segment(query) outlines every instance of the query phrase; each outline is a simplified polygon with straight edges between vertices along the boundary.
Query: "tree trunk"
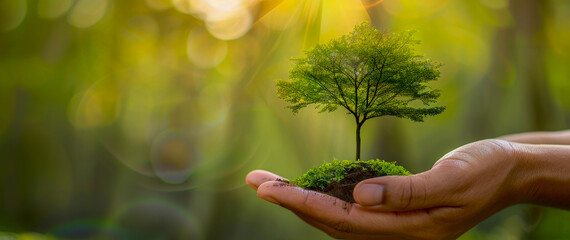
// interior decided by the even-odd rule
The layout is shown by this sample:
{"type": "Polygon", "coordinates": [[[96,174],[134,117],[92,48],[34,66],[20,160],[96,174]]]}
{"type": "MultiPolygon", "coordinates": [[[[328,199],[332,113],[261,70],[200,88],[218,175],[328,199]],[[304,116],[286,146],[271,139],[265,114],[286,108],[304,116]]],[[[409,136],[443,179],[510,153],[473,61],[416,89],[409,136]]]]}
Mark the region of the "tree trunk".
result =
{"type": "Polygon", "coordinates": [[[361,142],[360,130],[362,125],[362,123],[358,123],[357,121],[356,136],[356,160],[360,160],[360,156],[361,142]]]}

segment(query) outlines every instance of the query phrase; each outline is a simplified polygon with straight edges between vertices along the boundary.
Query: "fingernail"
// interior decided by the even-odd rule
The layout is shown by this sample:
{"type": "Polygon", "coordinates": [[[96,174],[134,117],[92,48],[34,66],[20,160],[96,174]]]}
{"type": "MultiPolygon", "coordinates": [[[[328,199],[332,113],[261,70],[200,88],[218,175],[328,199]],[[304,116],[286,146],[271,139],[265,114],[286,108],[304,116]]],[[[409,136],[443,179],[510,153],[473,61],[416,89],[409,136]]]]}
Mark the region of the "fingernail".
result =
{"type": "Polygon", "coordinates": [[[384,187],[383,185],[371,184],[364,184],[360,186],[359,186],[355,195],[356,195],[357,201],[362,205],[378,205],[382,203],[383,197],[384,187]]]}

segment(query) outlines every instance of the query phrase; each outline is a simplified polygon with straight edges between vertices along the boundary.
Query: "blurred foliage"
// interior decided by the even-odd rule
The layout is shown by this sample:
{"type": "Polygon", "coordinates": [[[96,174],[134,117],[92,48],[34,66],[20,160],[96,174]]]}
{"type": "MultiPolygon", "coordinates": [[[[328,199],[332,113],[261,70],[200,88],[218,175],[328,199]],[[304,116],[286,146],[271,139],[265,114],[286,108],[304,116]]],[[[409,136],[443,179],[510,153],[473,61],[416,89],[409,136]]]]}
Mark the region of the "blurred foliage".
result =
{"type": "MultiPolygon", "coordinates": [[[[326,235],[304,223],[291,213],[258,199],[253,191],[245,186],[243,178],[250,169],[263,168],[291,178],[324,161],[353,156],[353,123],[340,112],[323,114],[306,111],[293,116],[275,93],[275,79],[287,79],[291,64],[289,60],[316,44],[350,32],[354,25],[366,20],[383,32],[417,29],[417,38],[422,41],[418,51],[445,65],[441,69],[441,79],[433,86],[443,91],[439,102],[448,108],[445,113],[420,124],[389,117],[369,124],[363,134],[363,159],[378,158],[398,162],[415,172],[426,170],[446,152],[471,141],[524,131],[566,129],[570,121],[570,28],[570,2],[565,0],[478,0],[474,1],[442,0],[325,0],[157,0],[125,1],[103,0],[0,0],[0,160],[0,231],[17,233],[3,235],[75,239],[327,239],[326,235]]],[[[515,206],[499,213],[466,234],[463,239],[567,239],[568,212],[531,206],[515,206]]]]}

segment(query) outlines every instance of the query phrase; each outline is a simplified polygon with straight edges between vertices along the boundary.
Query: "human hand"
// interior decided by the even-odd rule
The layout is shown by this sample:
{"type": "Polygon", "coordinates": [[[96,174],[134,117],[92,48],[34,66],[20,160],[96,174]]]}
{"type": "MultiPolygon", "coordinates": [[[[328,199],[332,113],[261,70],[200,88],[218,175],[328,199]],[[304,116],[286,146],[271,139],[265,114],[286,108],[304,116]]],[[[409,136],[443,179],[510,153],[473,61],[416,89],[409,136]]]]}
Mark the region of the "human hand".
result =
{"type": "Polygon", "coordinates": [[[510,142],[499,140],[484,140],[463,146],[447,154],[437,162],[431,170],[411,176],[388,176],[364,180],[357,185],[354,191],[355,204],[351,204],[331,196],[307,190],[276,180],[282,178],[272,173],[259,170],[251,172],[246,178],[246,182],[257,191],[259,197],[288,209],[313,226],[322,230],[335,238],[364,239],[451,239],[456,238],[483,220],[501,209],[511,205],[529,200],[528,191],[524,191],[527,181],[517,170],[519,166],[514,146],[510,142]]]}
{"type": "Polygon", "coordinates": [[[566,145],[570,145],[570,130],[562,130],[564,131],[540,132],[528,132],[508,135],[502,136],[498,138],[504,140],[512,142],[534,144],[547,144],[566,145]]]}

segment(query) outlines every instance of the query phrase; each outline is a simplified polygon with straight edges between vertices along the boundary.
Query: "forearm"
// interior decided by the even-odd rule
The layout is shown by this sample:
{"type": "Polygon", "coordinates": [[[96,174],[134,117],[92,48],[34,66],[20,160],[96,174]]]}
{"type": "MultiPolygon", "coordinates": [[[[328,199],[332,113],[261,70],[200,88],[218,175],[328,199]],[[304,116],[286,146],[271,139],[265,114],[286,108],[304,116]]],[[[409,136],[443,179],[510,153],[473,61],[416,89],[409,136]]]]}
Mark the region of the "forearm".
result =
{"type": "Polygon", "coordinates": [[[516,154],[517,167],[516,168],[513,181],[518,182],[519,190],[521,194],[522,203],[523,202],[565,209],[570,209],[570,146],[556,145],[542,145],[520,144],[514,143],[516,154]]]}
{"type": "Polygon", "coordinates": [[[566,131],[546,132],[533,132],[514,134],[510,135],[502,136],[497,139],[505,140],[513,142],[535,144],[553,144],[566,145],[570,145],[570,130],[564,130],[566,131]]]}

